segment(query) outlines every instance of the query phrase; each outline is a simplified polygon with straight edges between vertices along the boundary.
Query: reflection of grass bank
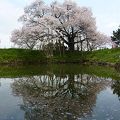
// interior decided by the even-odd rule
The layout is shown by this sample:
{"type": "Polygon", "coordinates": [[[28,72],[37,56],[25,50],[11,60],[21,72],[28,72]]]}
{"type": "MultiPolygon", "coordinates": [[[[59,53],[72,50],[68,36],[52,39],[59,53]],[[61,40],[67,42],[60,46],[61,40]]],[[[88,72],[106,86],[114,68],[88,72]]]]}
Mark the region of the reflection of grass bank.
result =
{"type": "Polygon", "coordinates": [[[22,66],[10,67],[6,66],[0,67],[0,77],[18,77],[25,76],[42,75],[51,75],[55,74],[57,76],[63,76],[63,77],[67,75],[68,74],[72,74],[76,75],[81,73],[86,74],[99,76],[100,77],[111,78],[119,80],[120,78],[120,74],[113,68],[108,67],[94,66],[85,66],[87,65],[83,66],[74,64],[61,65],[63,64],[59,65],[55,64],[54,65],[50,64],[52,65],[48,65],[32,66],[22,66]]]}

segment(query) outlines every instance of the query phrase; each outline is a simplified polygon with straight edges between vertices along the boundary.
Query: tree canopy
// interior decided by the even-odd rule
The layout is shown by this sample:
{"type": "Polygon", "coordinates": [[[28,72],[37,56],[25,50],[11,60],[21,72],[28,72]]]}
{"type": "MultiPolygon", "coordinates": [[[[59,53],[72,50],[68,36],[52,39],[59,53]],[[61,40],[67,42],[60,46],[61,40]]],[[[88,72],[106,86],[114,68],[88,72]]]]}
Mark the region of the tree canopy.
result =
{"type": "Polygon", "coordinates": [[[111,37],[112,41],[118,45],[120,45],[120,27],[115,31],[113,31],[113,35],[111,37]]]}
{"type": "Polygon", "coordinates": [[[109,38],[105,35],[97,31],[96,22],[94,17],[90,8],[78,6],[76,3],[69,0],[64,0],[64,2],[62,3],[58,3],[57,1],[53,2],[49,5],[45,4],[44,1],[40,0],[36,0],[24,9],[24,14],[18,20],[23,22],[23,27],[19,29],[14,30],[12,34],[11,41],[15,43],[17,45],[21,47],[24,47],[32,49],[37,46],[46,45],[49,43],[55,44],[58,43],[67,46],[68,50],[73,51],[76,49],[79,50],[91,50],[101,46],[107,42],[109,38]]]}

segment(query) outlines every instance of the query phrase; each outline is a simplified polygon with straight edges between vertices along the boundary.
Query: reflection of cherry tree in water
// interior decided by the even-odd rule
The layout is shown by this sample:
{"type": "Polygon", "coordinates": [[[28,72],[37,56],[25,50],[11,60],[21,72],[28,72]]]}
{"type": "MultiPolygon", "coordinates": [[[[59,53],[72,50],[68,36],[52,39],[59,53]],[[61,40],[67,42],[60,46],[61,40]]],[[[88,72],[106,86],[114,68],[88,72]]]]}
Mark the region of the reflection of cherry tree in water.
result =
{"type": "Polygon", "coordinates": [[[46,120],[64,120],[68,119],[69,120],[73,120],[91,113],[92,109],[96,102],[96,97],[99,92],[106,87],[106,80],[94,76],[84,75],[81,74],[77,75],[70,74],[63,77],[59,77],[54,75],[50,76],[45,75],[43,76],[35,76],[33,77],[16,79],[13,84],[12,86],[13,90],[13,93],[18,96],[18,95],[23,97],[23,105],[21,105],[21,110],[22,108],[25,112],[25,119],[28,120],[41,120],[39,119],[46,120]]]}
{"type": "Polygon", "coordinates": [[[111,88],[113,89],[113,94],[119,95],[118,96],[120,101],[120,80],[113,80],[111,88]]]}
{"type": "MultiPolygon", "coordinates": [[[[111,87],[113,90],[113,94],[119,95],[118,96],[120,101],[120,80],[119,79],[117,80],[113,80],[112,83],[111,87]]],[[[120,73],[120,64],[118,62],[115,67],[117,72],[120,73]]],[[[119,77],[119,74],[118,75],[119,77]]]]}
{"type": "Polygon", "coordinates": [[[0,88],[2,84],[1,83],[1,78],[0,81],[0,88]]]}

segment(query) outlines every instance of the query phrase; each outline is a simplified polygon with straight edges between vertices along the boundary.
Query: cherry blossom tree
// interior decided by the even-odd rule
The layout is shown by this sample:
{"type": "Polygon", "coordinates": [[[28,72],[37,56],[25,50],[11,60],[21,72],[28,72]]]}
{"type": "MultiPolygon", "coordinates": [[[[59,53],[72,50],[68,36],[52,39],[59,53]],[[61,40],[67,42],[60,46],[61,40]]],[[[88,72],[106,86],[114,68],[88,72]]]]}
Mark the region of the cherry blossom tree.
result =
{"type": "Polygon", "coordinates": [[[69,0],[64,0],[64,2],[62,3],[58,3],[57,1],[53,2],[49,5],[47,5],[41,0],[37,0],[32,3],[32,4],[24,8],[24,14],[18,19],[23,22],[23,27],[20,31],[18,30],[13,32],[12,36],[11,41],[18,44],[19,45],[25,45],[28,47],[30,46],[32,49],[38,42],[43,42],[50,43],[48,42],[55,44],[56,42],[64,45],[65,43],[68,47],[68,50],[73,51],[74,51],[77,45],[83,49],[83,45],[86,45],[86,49],[88,50],[92,47],[93,43],[98,43],[102,41],[98,39],[101,38],[105,35],[103,35],[97,31],[95,19],[90,8],[77,6],[78,5],[74,2],[69,0]],[[101,37],[94,37],[98,34],[102,35],[101,36],[101,37]]]}
{"type": "Polygon", "coordinates": [[[91,42],[89,44],[88,42],[87,50],[91,51],[94,50],[99,49],[97,48],[101,49],[99,48],[104,48],[105,46],[111,42],[111,38],[108,36],[102,33],[98,32],[95,32],[97,33],[93,35],[92,38],[91,42]]]}
{"type": "Polygon", "coordinates": [[[40,30],[42,29],[39,29],[39,26],[35,26],[37,27],[22,27],[24,28],[14,30],[12,33],[11,41],[15,43],[14,44],[19,46],[19,47],[32,49],[38,45],[42,39],[40,38],[44,37],[44,33],[40,30]]]}

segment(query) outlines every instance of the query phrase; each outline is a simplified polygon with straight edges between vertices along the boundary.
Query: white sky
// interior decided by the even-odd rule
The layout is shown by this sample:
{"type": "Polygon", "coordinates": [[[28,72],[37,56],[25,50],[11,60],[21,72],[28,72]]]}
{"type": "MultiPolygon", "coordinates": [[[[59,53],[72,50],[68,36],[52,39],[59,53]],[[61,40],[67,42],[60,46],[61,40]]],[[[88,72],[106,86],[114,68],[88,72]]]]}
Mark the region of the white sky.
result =
{"type": "MultiPolygon", "coordinates": [[[[104,33],[108,35],[111,35],[113,30],[116,30],[120,24],[120,13],[119,15],[120,9],[120,0],[73,0],[76,1],[79,5],[84,6],[86,6],[91,8],[93,12],[94,17],[96,17],[96,21],[97,25],[99,31],[104,33]]],[[[19,27],[20,25],[21,24],[17,21],[19,17],[23,14],[23,10],[25,6],[29,4],[29,3],[34,0],[0,0],[0,39],[1,43],[0,44],[0,48],[8,48],[12,46],[12,44],[10,41],[10,37],[11,33],[14,29],[19,27]]],[[[52,1],[50,0],[45,0],[45,2],[49,3],[52,1]]]]}

